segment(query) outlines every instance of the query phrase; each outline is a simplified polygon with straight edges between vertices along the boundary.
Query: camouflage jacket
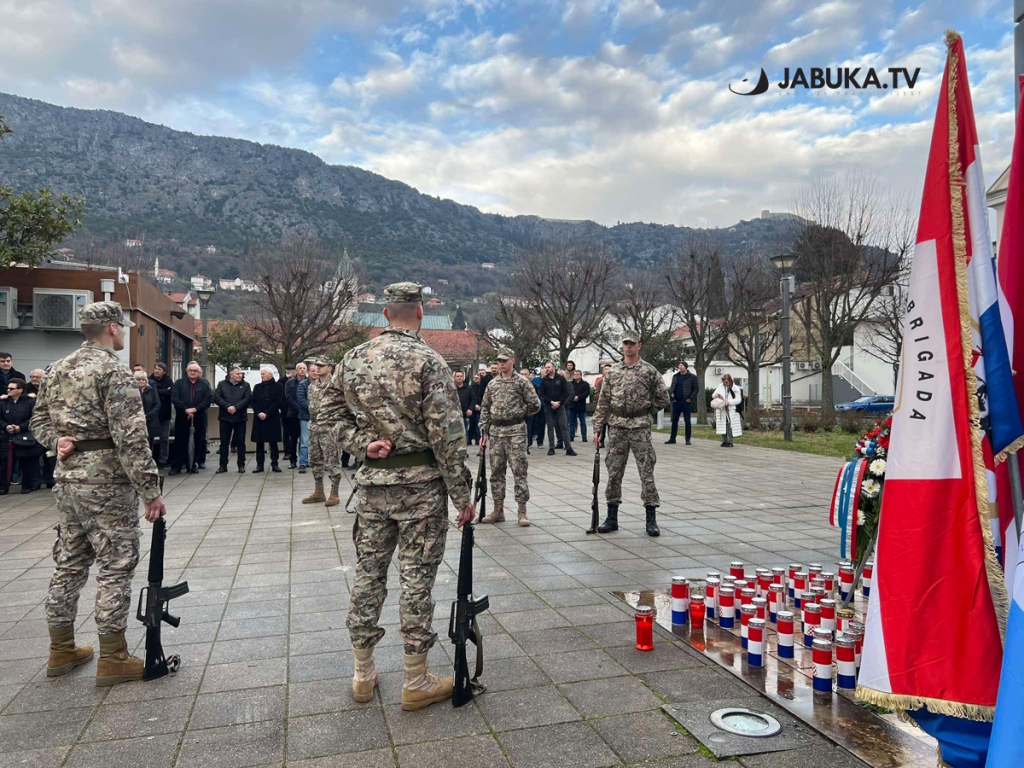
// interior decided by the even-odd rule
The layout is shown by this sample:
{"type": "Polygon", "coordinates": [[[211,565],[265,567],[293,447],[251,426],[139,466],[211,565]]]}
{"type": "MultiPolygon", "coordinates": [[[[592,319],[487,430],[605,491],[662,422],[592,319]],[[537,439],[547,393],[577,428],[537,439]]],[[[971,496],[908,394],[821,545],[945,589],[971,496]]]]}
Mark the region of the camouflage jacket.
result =
{"type": "Polygon", "coordinates": [[[38,395],[31,423],[32,431],[39,443],[54,452],[58,439],[66,435],[80,440],[112,439],[116,448],[73,453],[56,467],[55,478],[61,482],[88,484],[130,484],[141,493],[144,500],[151,501],[160,495],[158,471],[149,447],[147,428],[139,388],[134,382],[129,370],[109,347],[86,341],[79,349],[48,367],[38,395]]]}
{"type": "Polygon", "coordinates": [[[605,424],[618,428],[650,428],[652,418],[671,403],[669,394],[660,374],[652,365],[641,359],[631,366],[621,362],[614,364],[602,380],[598,402],[593,421],[596,435],[605,424]]]}
{"type": "Polygon", "coordinates": [[[309,383],[307,393],[309,416],[309,429],[321,431],[325,428],[321,417],[324,396],[330,385],[330,381],[325,381],[316,380],[309,383]]]}
{"type": "Polygon", "coordinates": [[[491,381],[485,391],[481,408],[479,428],[482,435],[493,436],[506,436],[525,432],[524,418],[538,413],[542,407],[535,388],[531,382],[515,372],[507,378],[498,377],[491,381]],[[494,422],[510,422],[515,422],[511,424],[500,424],[494,422]]]}
{"type": "Polygon", "coordinates": [[[462,509],[471,503],[471,475],[465,462],[467,455],[464,426],[452,373],[442,357],[423,342],[418,332],[388,327],[377,337],[349,351],[337,367],[323,396],[319,418],[326,428],[337,428],[342,449],[362,459],[370,442],[387,438],[394,446],[391,456],[432,451],[436,464],[394,469],[362,466],[355,477],[358,485],[398,485],[443,479],[449,495],[457,508],[462,509]]]}

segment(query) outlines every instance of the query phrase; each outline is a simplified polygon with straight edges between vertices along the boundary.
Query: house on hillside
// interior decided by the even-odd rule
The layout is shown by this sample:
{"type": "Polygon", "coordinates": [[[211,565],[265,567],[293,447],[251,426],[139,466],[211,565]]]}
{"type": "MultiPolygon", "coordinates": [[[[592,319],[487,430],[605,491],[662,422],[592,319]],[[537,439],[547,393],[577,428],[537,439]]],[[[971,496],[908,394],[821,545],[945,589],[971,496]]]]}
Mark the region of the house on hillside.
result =
{"type": "Polygon", "coordinates": [[[205,252],[210,255],[214,255],[218,252],[216,247],[212,245],[208,245],[205,249],[205,252]]]}
{"type": "Polygon", "coordinates": [[[481,264],[481,268],[486,269],[492,270],[495,269],[495,263],[491,262],[485,262],[481,264]]]}
{"type": "Polygon", "coordinates": [[[197,320],[201,318],[201,306],[198,300],[197,294],[193,291],[187,292],[177,292],[166,294],[170,300],[179,306],[184,311],[193,318],[197,320]]]}
{"type": "Polygon", "coordinates": [[[232,279],[219,279],[219,288],[223,290],[247,292],[260,292],[260,287],[256,282],[251,280],[239,278],[232,279]]]}
{"type": "Polygon", "coordinates": [[[204,290],[212,288],[212,279],[200,274],[190,278],[190,286],[193,291],[204,290]]]}
{"type": "Polygon", "coordinates": [[[143,241],[138,239],[125,239],[125,246],[128,248],[138,248],[143,246],[143,241]]]}
{"type": "Polygon", "coordinates": [[[158,283],[165,284],[171,284],[177,281],[177,273],[173,270],[157,268],[155,271],[155,279],[158,283]]]}

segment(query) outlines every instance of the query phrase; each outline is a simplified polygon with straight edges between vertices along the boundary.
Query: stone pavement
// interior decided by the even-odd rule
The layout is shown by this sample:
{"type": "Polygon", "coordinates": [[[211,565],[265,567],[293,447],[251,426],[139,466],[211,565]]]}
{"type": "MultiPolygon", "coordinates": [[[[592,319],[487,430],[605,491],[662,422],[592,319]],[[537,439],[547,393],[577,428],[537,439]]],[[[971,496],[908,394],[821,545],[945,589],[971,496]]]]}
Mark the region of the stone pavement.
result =
{"type": "MultiPolygon", "coordinates": [[[[739,758],[746,768],[864,765],[776,710],[745,685],[663,634],[652,653],[636,652],[632,618],[610,590],[667,587],[673,574],[700,577],[737,559],[764,568],[791,562],[836,562],[836,537],[828,526],[826,510],[838,462],[834,459],[739,446],[729,451],[708,440],[666,447],[656,434],[662,537],[644,536],[636,466],[627,466],[620,531],[606,536],[585,536],[590,520],[592,446],[581,447],[577,459],[535,450],[530,458],[533,528],[520,528],[513,522],[476,528],[475,591],[491,596],[491,615],[483,617],[488,692],[460,710],[443,703],[414,714],[400,710],[402,649],[398,626],[398,581],[393,566],[382,621],[388,630],[376,652],[381,694],[369,705],[351,701],[352,656],[345,623],[352,572],[351,516],[342,508],[299,503],[312,487],[312,474],[214,475],[215,459],[200,475],[168,478],[167,584],[187,578],[192,592],[171,607],[183,619],[179,629],[164,628],[164,648],[183,657],[182,671],[160,681],[95,689],[93,663],[55,680],[45,678],[46,628],[42,605],[51,571],[55,516],[51,493],[0,497],[0,766],[229,768],[256,765],[376,768],[606,766],[652,762],[665,768],[694,768],[715,763],[690,735],[676,729],[660,709],[663,703],[725,698],[766,708],[796,732],[799,749],[739,758]]],[[[442,635],[430,655],[435,673],[451,668],[447,621],[455,589],[460,537],[453,525],[435,593],[435,629],[442,635]]],[[[91,578],[79,609],[79,640],[96,643],[91,578]]],[[[133,608],[129,640],[142,650],[143,634],[133,608]]],[[[147,573],[145,558],[135,579],[136,594],[147,573]]]]}

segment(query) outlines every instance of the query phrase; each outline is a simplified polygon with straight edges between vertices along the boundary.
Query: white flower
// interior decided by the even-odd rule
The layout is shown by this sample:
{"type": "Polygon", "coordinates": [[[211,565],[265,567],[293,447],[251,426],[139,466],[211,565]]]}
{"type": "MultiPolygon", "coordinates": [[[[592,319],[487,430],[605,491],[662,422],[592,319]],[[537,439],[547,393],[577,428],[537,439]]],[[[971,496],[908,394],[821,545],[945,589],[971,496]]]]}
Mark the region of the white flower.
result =
{"type": "Polygon", "coordinates": [[[856,525],[859,527],[864,525],[865,519],[864,514],[862,510],[858,510],[857,513],[856,525]]]}
{"type": "Polygon", "coordinates": [[[878,495],[881,489],[881,484],[877,481],[871,478],[869,478],[863,482],[861,489],[861,494],[867,498],[873,498],[878,495]]]}
{"type": "Polygon", "coordinates": [[[882,459],[876,459],[870,463],[869,468],[870,473],[879,477],[884,476],[886,469],[886,462],[882,459]]]}

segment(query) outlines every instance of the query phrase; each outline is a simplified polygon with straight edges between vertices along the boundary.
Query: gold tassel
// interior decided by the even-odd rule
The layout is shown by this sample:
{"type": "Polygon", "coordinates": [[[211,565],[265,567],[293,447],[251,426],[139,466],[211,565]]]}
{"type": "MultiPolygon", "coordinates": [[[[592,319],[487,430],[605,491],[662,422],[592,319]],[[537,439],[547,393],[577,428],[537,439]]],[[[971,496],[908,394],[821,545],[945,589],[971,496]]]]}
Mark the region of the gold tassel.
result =
{"type": "Polygon", "coordinates": [[[988,722],[993,722],[995,707],[963,703],[918,696],[903,695],[881,692],[858,684],[855,694],[857,700],[890,709],[915,711],[924,707],[932,713],[949,715],[960,718],[988,722]]]}

